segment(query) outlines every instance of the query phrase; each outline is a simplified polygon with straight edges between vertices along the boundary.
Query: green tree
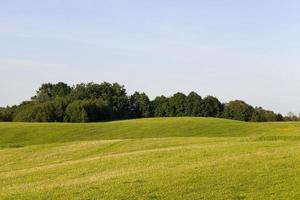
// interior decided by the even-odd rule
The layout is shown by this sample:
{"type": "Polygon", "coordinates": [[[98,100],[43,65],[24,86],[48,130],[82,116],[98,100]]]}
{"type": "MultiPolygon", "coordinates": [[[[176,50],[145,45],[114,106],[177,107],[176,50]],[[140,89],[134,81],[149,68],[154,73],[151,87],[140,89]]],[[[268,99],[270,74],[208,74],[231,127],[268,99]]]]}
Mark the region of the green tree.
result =
{"type": "Polygon", "coordinates": [[[223,113],[223,117],[229,119],[239,120],[244,121],[250,121],[253,113],[253,107],[249,105],[244,102],[239,100],[234,100],[236,101],[232,101],[226,104],[225,105],[223,113]]]}
{"type": "Polygon", "coordinates": [[[222,104],[216,97],[210,96],[208,96],[203,99],[203,105],[202,109],[201,116],[206,117],[220,117],[222,116],[222,112],[223,108],[222,104]]]}
{"type": "Polygon", "coordinates": [[[44,102],[42,103],[33,103],[25,104],[19,107],[18,110],[18,111],[14,119],[14,121],[18,121],[35,122],[53,122],[54,116],[54,109],[52,104],[48,102],[44,102]]]}
{"type": "Polygon", "coordinates": [[[9,122],[13,121],[14,116],[16,108],[16,106],[10,107],[6,106],[8,107],[4,108],[0,107],[0,121],[5,122],[9,122]]]}
{"type": "Polygon", "coordinates": [[[74,89],[72,91],[70,96],[71,96],[72,101],[90,99],[98,99],[100,98],[107,102],[111,108],[114,120],[115,119],[120,119],[129,117],[129,99],[126,93],[124,86],[122,86],[117,83],[112,84],[105,82],[104,82],[100,84],[92,83],[84,84],[80,84],[76,85],[74,89]]]}
{"type": "Polygon", "coordinates": [[[171,113],[170,109],[169,100],[167,97],[163,96],[158,96],[160,97],[156,97],[152,103],[154,112],[154,116],[157,117],[166,117],[170,116],[170,111],[171,113]]]}
{"type": "Polygon", "coordinates": [[[263,122],[267,121],[265,114],[264,108],[263,110],[261,107],[258,107],[254,109],[252,114],[251,119],[250,121],[255,122],[263,122]]]}
{"type": "Polygon", "coordinates": [[[270,121],[268,122],[275,121],[283,121],[283,116],[279,114],[277,114],[272,111],[264,110],[264,109],[260,107],[256,107],[253,111],[251,119],[251,121],[256,122],[265,122],[270,121]]]}
{"type": "Polygon", "coordinates": [[[144,93],[135,92],[132,96],[127,95],[125,87],[117,83],[112,83],[104,82],[99,84],[91,82],[86,84],[82,83],[71,87],[62,82],[54,84],[50,83],[42,84],[33,98],[29,101],[22,102],[20,105],[6,108],[0,108],[0,121],[18,121],[41,122],[60,122],[64,121],[73,122],[86,122],[112,120],[129,118],[150,117],[200,116],[207,117],[222,117],[239,120],[248,121],[255,121],[259,122],[266,121],[299,120],[299,118],[293,115],[285,117],[272,111],[265,110],[262,108],[254,108],[242,101],[232,101],[225,105],[221,103],[218,99],[212,96],[208,96],[203,99],[196,92],[191,92],[188,96],[179,92],[168,98],[164,96],[157,97],[151,102],[148,96],[144,93]]]}
{"type": "Polygon", "coordinates": [[[201,96],[194,92],[191,92],[186,98],[186,106],[185,115],[188,116],[201,116],[202,111],[203,107],[203,104],[201,96]]]}
{"type": "Polygon", "coordinates": [[[36,96],[32,97],[32,100],[43,101],[45,101],[56,98],[57,97],[64,97],[70,94],[71,92],[71,87],[66,84],[62,82],[60,82],[56,84],[49,83],[43,84],[42,85],[37,92],[36,96]]]}
{"type": "Polygon", "coordinates": [[[279,117],[272,111],[265,111],[265,115],[266,121],[272,122],[273,121],[277,121],[277,117],[279,117]]]}
{"type": "Polygon", "coordinates": [[[73,102],[67,107],[66,112],[65,121],[70,122],[93,122],[107,120],[111,119],[111,112],[107,102],[101,99],[96,99],[94,100],[77,100],[73,102]]]}
{"type": "Polygon", "coordinates": [[[171,111],[170,116],[185,116],[186,112],[186,95],[182,93],[176,93],[169,99],[170,111],[171,111]]]}
{"type": "Polygon", "coordinates": [[[62,98],[57,98],[52,101],[54,107],[54,111],[55,119],[54,121],[58,122],[62,122],[64,121],[65,113],[66,109],[70,102],[71,101],[67,98],[61,97],[62,98]]]}
{"type": "Polygon", "coordinates": [[[142,117],[150,117],[151,115],[151,106],[150,101],[148,96],[144,93],[135,92],[134,94],[130,96],[129,100],[130,104],[130,107],[131,117],[137,118],[142,117]]]}
{"type": "Polygon", "coordinates": [[[282,114],[276,114],[276,121],[284,121],[284,116],[283,118],[282,114]]]}
{"type": "Polygon", "coordinates": [[[84,109],[83,104],[84,106],[84,101],[82,100],[78,100],[74,101],[70,104],[68,106],[66,110],[66,112],[65,121],[70,122],[87,122],[87,114],[85,110],[84,109]]]}

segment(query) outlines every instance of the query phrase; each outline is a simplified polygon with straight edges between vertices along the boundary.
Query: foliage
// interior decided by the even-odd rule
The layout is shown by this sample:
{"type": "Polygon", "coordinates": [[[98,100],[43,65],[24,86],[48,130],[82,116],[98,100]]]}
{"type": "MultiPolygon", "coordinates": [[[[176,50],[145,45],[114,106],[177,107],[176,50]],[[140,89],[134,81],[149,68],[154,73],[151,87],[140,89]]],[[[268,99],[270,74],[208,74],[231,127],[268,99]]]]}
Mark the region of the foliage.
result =
{"type": "Polygon", "coordinates": [[[177,93],[173,95],[169,100],[170,111],[168,116],[173,117],[178,116],[176,117],[185,116],[186,112],[186,95],[185,95],[182,93],[177,93]]]}
{"type": "Polygon", "coordinates": [[[49,122],[92,122],[122,119],[152,117],[180,117],[184,116],[205,117],[222,117],[235,120],[259,122],[272,121],[281,121],[285,120],[294,121],[299,119],[295,115],[291,114],[285,117],[272,111],[267,111],[260,107],[254,108],[243,101],[237,100],[222,104],[216,97],[208,96],[203,98],[195,92],[191,92],[188,96],[179,92],[170,97],[160,96],[151,101],[145,93],[141,92],[137,92],[128,96],[125,87],[117,83],[112,83],[104,82],[99,84],[91,82],[86,84],[82,83],[71,87],[65,83],[60,82],[55,84],[49,83],[42,84],[42,85],[31,99],[31,101],[26,101],[17,106],[0,108],[0,121],[49,122]]]}
{"type": "Polygon", "coordinates": [[[64,99],[56,99],[52,101],[47,101],[38,103],[34,102],[24,104],[18,107],[14,121],[18,121],[39,122],[62,122],[64,117],[64,111],[66,107],[67,103],[64,99]]]}
{"type": "Polygon", "coordinates": [[[95,99],[93,100],[77,100],[68,105],[66,109],[66,115],[64,120],[67,122],[91,122],[102,121],[110,119],[111,115],[111,112],[107,103],[107,102],[101,99],[95,99]]]}
{"type": "Polygon", "coordinates": [[[151,109],[151,103],[148,96],[144,93],[135,92],[134,94],[130,96],[129,100],[130,104],[130,117],[136,118],[145,117],[150,117],[152,116],[151,109]]]}
{"type": "Polygon", "coordinates": [[[244,121],[250,121],[253,113],[253,107],[240,100],[235,100],[237,101],[232,101],[226,104],[225,104],[224,108],[223,115],[224,118],[237,120],[244,121]]]}
{"type": "Polygon", "coordinates": [[[56,98],[57,97],[64,97],[70,94],[72,88],[65,83],[60,82],[56,84],[47,83],[42,85],[37,92],[37,93],[33,98],[32,96],[32,100],[41,101],[45,101],[56,98]]]}
{"type": "Polygon", "coordinates": [[[163,96],[158,96],[160,97],[156,97],[152,103],[154,111],[154,116],[157,117],[165,117],[169,116],[170,111],[169,100],[167,97],[163,96]]]}
{"type": "Polygon", "coordinates": [[[0,107],[0,123],[1,121],[4,122],[8,122],[13,120],[14,115],[16,107],[15,106],[13,107],[8,107],[4,108],[0,107]]]}
{"type": "Polygon", "coordinates": [[[93,83],[83,84],[79,84],[75,86],[71,92],[70,96],[73,102],[74,101],[78,100],[97,99],[101,99],[107,102],[112,111],[113,118],[116,119],[128,118],[129,116],[129,99],[127,95],[126,96],[126,92],[125,88],[117,83],[112,84],[105,82],[104,82],[100,84],[93,83]]]}
{"type": "Polygon", "coordinates": [[[203,99],[203,107],[201,116],[208,117],[220,117],[222,116],[223,106],[219,100],[215,97],[211,96],[208,96],[203,99]]]}
{"type": "Polygon", "coordinates": [[[191,92],[186,98],[185,113],[186,116],[202,116],[203,111],[204,107],[203,106],[204,104],[202,100],[201,96],[200,96],[196,93],[195,92],[191,92]]]}

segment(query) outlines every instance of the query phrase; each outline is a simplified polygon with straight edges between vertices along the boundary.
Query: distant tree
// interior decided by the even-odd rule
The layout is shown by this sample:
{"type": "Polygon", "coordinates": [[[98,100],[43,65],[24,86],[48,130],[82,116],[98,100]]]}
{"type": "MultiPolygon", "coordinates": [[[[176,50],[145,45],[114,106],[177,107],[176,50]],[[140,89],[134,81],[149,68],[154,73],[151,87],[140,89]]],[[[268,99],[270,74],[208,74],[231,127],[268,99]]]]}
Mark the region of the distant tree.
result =
{"type": "Polygon", "coordinates": [[[70,103],[66,109],[66,115],[64,121],[69,122],[87,122],[87,114],[85,110],[84,109],[84,100],[76,100],[71,103],[70,103]]]}
{"type": "Polygon", "coordinates": [[[4,112],[5,108],[1,107],[0,108],[0,122],[3,122],[4,120],[4,112]]]}
{"type": "Polygon", "coordinates": [[[282,114],[277,114],[276,117],[276,121],[284,121],[284,116],[283,118],[282,114]]]}
{"type": "Polygon", "coordinates": [[[53,99],[57,97],[64,97],[70,94],[71,90],[71,87],[66,84],[62,82],[60,82],[56,84],[47,83],[42,85],[37,92],[36,96],[32,97],[32,100],[43,101],[47,101],[53,99]]]}
{"type": "Polygon", "coordinates": [[[265,115],[266,121],[270,122],[275,121],[279,120],[278,119],[277,117],[278,117],[273,111],[269,111],[265,110],[265,115]]]}
{"type": "Polygon", "coordinates": [[[263,122],[267,121],[265,114],[265,110],[260,107],[256,107],[253,111],[250,121],[255,122],[263,122]]]}
{"type": "Polygon", "coordinates": [[[89,99],[90,97],[86,88],[88,86],[86,86],[87,84],[82,83],[80,84],[75,85],[77,86],[73,86],[73,88],[70,94],[70,97],[72,102],[78,100],[80,100],[89,99]]]}
{"type": "Polygon", "coordinates": [[[55,111],[55,107],[53,102],[46,102],[44,103],[35,105],[32,110],[32,117],[33,121],[38,122],[55,122],[56,120],[55,111]]]}
{"type": "MultiPolygon", "coordinates": [[[[119,83],[114,83],[112,86],[113,92],[114,96],[113,94],[112,100],[110,105],[112,105],[112,109],[114,116],[114,118],[119,119],[128,118],[129,116],[129,99],[127,95],[125,87],[118,84],[119,83]]],[[[105,98],[102,99],[106,100],[105,98]]]]}
{"type": "Polygon", "coordinates": [[[11,122],[13,119],[15,112],[16,108],[15,106],[13,107],[8,107],[4,108],[0,107],[0,122],[11,122]]]}
{"type": "Polygon", "coordinates": [[[130,107],[131,117],[135,118],[144,117],[151,117],[151,104],[148,96],[144,93],[135,92],[134,94],[130,96],[129,101],[130,103],[130,107]]]}
{"type": "Polygon", "coordinates": [[[251,116],[251,121],[256,122],[264,122],[279,121],[283,121],[284,119],[282,115],[281,114],[277,114],[272,111],[264,110],[264,109],[260,107],[256,107],[253,111],[252,118],[251,116]]]}
{"type": "Polygon", "coordinates": [[[23,102],[17,109],[16,116],[15,114],[14,121],[40,122],[62,122],[64,118],[66,108],[69,103],[69,101],[65,98],[56,97],[55,99],[41,102],[31,101],[33,102],[23,102]]]}
{"type": "Polygon", "coordinates": [[[167,97],[163,96],[158,96],[160,97],[156,97],[152,103],[154,112],[154,116],[157,117],[166,117],[170,116],[171,111],[170,110],[169,99],[167,97]]]}
{"type": "Polygon", "coordinates": [[[250,121],[254,110],[253,107],[240,100],[235,100],[237,101],[232,101],[226,104],[225,105],[223,113],[223,117],[229,119],[239,120],[244,121],[250,121]]]}
{"type": "Polygon", "coordinates": [[[188,116],[201,116],[203,108],[203,102],[201,96],[194,92],[191,92],[186,98],[185,115],[188,116]]]}
{"type": "Polygon", "coordinates": [[[83,107],[86,113],[87,121],[90,122],[103,121],[112,119],[111,118],[111,111],[109,106],[107,102],[102,99],[98,99],[94,100],[88,100],[84,102],[83,107]]]}
{"type": "Polygon", "coordinates": [[[79,100],[90,99],[96,99],[100,98],[107,102],[108,104],[111,108],[113,114],[113,118],[116,119],[128,118],[129,116],[129,99],[126,93],[124,86],[122,86],[117,83],[112,84],[105,82],[104,82],[100,84],[92,83],[84,84],[80,84],[76,85],[74,89],[72,91],[70,96],[73,101],[79,100]]]}
{"type": "Polygon", "coordinates": [[[285,118],[286,121],[298,121],[298,117],[292,112],[289,112],[285,118]]]}
{"type": "Polygon", "coordinates": [[[73,102],[67,107],[66,112],[65,121],[70,122],[93,122],[106,120],[111,119],[111,112],[107,102],[101,99],[96,99],[94,100],[77,100],[73,102]]]}
{"type": "Polygon", "coordinates": [[[56,99],[52,101],[54,108],[54,113],[55,117],[54,121],[59,122],[63,122],[65,117],[65,113],[66,109],[70,102],[71,101],[67,98],[56,98],[56,99]]]}
{"type": "Polygon", "coordinates": [[[145,93],[136,92],[132,95],[127,95],[125,87],[117,83],[112,83],[104,82],[99,84],[91,82],[86,84],[83,83],[70,87],[66,83],[60,82],[55,84],[49,83],[42,84],[33,98],[29,101],[22,102],[20,105],[6,108],[0,108],[0,121],[17,121],[40,122],[88,122],[112,120],[131,118],[148,117],[166,117],[185,116],[222,117],[239,120],[260,122],[265,121],[299,120],[299,118],[291,113],[285,117],[272,111],[265,110],[262,108],[254,108],[242,101],[233,101],[223,105],[217,98],[212,96],[208,96],[203,99],[196,92],[191,92],[188,96],[179,92],[170,97],[160,96],[151,101],[145,93]]]}
{"type": "Polygon", "coordinates": [[[170,116],[185,116],[186,110],[186,95],[182,93],[176,93],[169,99],[170,111],[170,116]]]}
{"type": "Polygon", "coordinates": [[[202,111],[201,116],[208,117],[221,117],[222,115],[223,106],[221,102],[215,97],[211,96],[208,96],[203,99],[203,107],[202,111]]]}
{"type": "Polygon", "coordinates": [[[39,103],[32,103],[24,105],[18,108],[18,111],[14,119],[14,121],[18,121],[37,122],[53,122],[55,117],[54,110],[54,106],[48,100],[47,102],[39,103]]]}
{"type": "Polygon", "coordinates": [[[61,99],[56,99],[58,100],[47,101],[40,103],[32,103],[24,105],[18,108],[18,111],[14,119],[14,121],[18,121],[39,122],[62,122],[64,117],[64,112],[67,105],[68,104],[61,99]]]}

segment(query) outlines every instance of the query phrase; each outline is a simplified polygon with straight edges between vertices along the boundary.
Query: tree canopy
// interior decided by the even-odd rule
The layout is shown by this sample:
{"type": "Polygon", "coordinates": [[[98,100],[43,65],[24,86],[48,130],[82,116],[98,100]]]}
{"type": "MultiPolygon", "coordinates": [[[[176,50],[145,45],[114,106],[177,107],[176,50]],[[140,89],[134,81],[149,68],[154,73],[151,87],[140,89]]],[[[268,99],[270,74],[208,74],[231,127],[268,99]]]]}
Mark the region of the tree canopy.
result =
{"type": "Polygon", "coordinates": [[[106,82],[100,83],[83,83],[72,86],[62,82],[54,84],[50,83],[42,84],[30,101],[25,101],[18,105],[9,107],[0,108],[0,121],[48,122],[92,122],[114,120],[135,118],[156,117],[181,117],[185,116],[202,117],[219,117],[237,120],[258,122],[273,121],[294,120],[298,118],[291,115],[286,117],[264,109],[260,107],[253,107],[245,102],[240,100],[231,101],[227,103],[221,103],[216,97],[208,96],[203,98],[195,92],[191,92],[187,96],[180,92],[176,93],[169,97],[163,96],[159,96],[151,100],[144,92],[135,92],[131,95],[128,95],[124,86],[117,83],[110,83],[106,82]]]}

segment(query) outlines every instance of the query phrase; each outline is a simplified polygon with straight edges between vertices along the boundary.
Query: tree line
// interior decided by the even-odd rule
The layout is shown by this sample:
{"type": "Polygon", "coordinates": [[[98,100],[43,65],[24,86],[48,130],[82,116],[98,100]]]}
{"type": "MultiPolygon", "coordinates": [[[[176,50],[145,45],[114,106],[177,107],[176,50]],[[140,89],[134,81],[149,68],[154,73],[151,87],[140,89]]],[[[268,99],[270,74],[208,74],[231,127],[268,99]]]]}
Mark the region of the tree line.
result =
{"type": "Polygon", "coordinates": [[[70,86],[62,82],[54,84],[50,83],[42,84],[30,101],[25,101],[18,105],[2,108],[0,108],[0,121],[33,122],[93,122],[126,119],[156,117],[181,117],[185,116],[202,117],[214,117],[238,120],[243,121],[260,122],[293,120],[297,120],[289,116],[285,117],[279,114],[264,109],[260,107],[254,107],[240,100],[231,101],[227,103],[221,103],[216,97],[208,96],[203,98],[195,92],[192,92],[187,95],[179,92],[169,97],[163,96],[159,96],[152,100],[143,92],[137,92],[128,96],[125,87],[117,83],[112,83],[104,82],[100,84],[95,83],[79,84],[70,86]]]}

